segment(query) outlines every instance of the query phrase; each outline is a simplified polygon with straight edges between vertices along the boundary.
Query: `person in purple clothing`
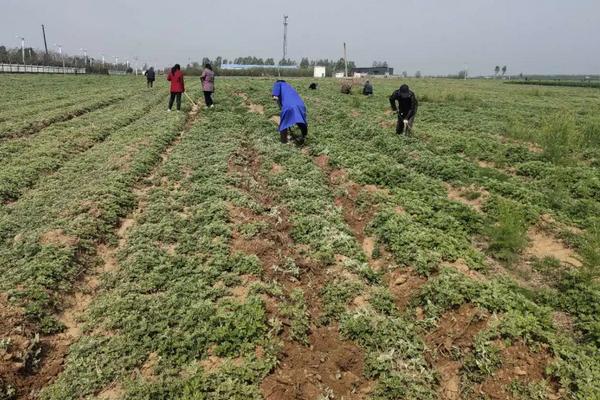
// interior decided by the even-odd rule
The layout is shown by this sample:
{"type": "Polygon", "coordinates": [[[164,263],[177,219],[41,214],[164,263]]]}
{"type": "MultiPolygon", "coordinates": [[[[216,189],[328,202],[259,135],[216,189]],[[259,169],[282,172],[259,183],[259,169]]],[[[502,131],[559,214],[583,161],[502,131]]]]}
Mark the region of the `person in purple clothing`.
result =
{"type": "Polygon", "coordinates": [[[307,112],[306,107],[302,99],[293,87],[288,83],[283,80],[278,80],[274,85],[272,91],[272,96],[277,102],[281,110],[280,115],[280,123],[279,128],[281,143],[287,143],[288,139],[289,129],[295,125],[301,130],[301,137],[294,140],[299,144],[303,144],[306,138],[308,131],[307,112]]]}
{"type": "Polygon", "coordinates": [[[207,108],[213,108],[214,106],[212,97],[214,90],[214,81],[215,75],[212,69],[211,64],[207,63],[204,69],[200,78],[202,83],[203,90],[205,102],[207,108]]]}

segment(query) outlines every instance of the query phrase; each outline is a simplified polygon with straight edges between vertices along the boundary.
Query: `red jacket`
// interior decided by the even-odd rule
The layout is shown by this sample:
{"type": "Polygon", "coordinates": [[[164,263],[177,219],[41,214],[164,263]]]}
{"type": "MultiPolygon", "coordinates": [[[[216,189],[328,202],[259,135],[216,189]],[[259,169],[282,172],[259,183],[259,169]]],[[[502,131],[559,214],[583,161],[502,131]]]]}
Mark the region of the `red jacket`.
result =
{"type": "Polygon", "coordinates": [[[171,93],[180,93],[185,92],[183,73],[181,70],[178,70],[173,73],[169,72],[168,77],[167,75],[167,80],[171,82],[170,89],[171,93]]]}

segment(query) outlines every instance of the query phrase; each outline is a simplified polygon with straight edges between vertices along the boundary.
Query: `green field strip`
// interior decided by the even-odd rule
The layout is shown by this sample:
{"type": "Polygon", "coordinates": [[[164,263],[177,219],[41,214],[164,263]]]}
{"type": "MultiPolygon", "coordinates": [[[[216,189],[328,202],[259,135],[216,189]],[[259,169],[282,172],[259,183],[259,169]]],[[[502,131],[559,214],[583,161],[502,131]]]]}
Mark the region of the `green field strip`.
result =
{"type": "Polygon", "coordinates": [[[30,190],[14,205],[0,210],[1,241],[0,254],[0,269],[4,277],[0,289],[25,306],[29,318],[38,324],[43,331],[49,332],[59,328],[51,314],[60,307],[60,294],[70,289],[77,276],[93,262],[94,246],[99,243],[109,241],[114,237],[112,232],[118,222],[134,205],[133,185],[157,163],[162,152],[171,140],[177,136],[185,118],[182,112],[165,115],[164,110],[151,110],[144,118],[115,132],[106,140],[70,160],[52,175],[41,179],[35,189],[30,190]],[[49,233],[57,233],[63,240],[44,239],[49,233]]]}
{"type": "MultiPolygon", "coordinates": [[[[243,136],[244,116],[234,112],[216,109],[203,115],[182,138],[153,178],[147,205],[128,234],[127,243],[119,255],[119,269],[113,276],[107,277],[106,291],[97,298],[86,317],[88,329],[80,340],[71,347],[65,370],[54,384],[44,391],[42,399],[74,399],[101,392],[108,386],[118,386],[124,398],[144,398],[156,396],[179,398],[188,393],[226,393],[234,397],[244,394],[257,399],[260,379],[274,366],[273,343],[269,336],[264,306],[259,296],[251,295],[243,302],[231,299],[229,289],[239,284],[243,274],[260,274],[254,257],[230,253],[231,225],[228,214],[228,205],[234,195],[227,173],[229,155],[238,148],[243,136]],[[224,361],[225,367],[219,372],[204,370],[198,361],[208,358],[211,353],[224,361]],[[152,367],[152,379],[146,379],[135,372],[151,359],[157,361],[152,367]],[[259,360],[256,355],[257,346],[266,350],[259,360]]],[[[219,106],[230,108],[233,104],[228,98],[219,106]]]]}
{"type": "Polygon", "coordinates": [[[154,93],[150,95],[143,93],[117,102],[109,107],[95,111],[78,118],[62,123],[54,124],[32,136],[13,139],[9,141],[0,142],[0,157],[3,161],[3,167],[0,171],[0,201],[4,202],[17,200],[26,189],[34,185],[42,175],[46,175],[54,171],[75,155],[85,151],[109,137],[113,132],[126,127],[144,116],[153,108],[163,108],[158,106],[158,102],[162,100],[160,93],[154,93]]]}

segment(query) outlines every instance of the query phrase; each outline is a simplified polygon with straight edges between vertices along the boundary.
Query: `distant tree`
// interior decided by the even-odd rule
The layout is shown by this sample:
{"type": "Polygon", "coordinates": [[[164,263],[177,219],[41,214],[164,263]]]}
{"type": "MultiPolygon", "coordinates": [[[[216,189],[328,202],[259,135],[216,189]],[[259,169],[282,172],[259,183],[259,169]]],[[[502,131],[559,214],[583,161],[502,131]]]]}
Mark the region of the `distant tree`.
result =
{"type": "Polygon", "coordinates": [[[296,62],[294,60],[290,59],[283,59],[279,61],[279,65],[282,66],[291,66],[296,65],[296,62]]]}
{"type": "Polygon", "coordinates": [[[229,62],[229,60],[227,59],[223,59],[223,64],[228,64],[229,62]]]}
{"type": "Polygon", "coordinates": [[[345,62],[344,58],[341,58],[335,63],[334,70],[338,72],[342,72],[345,71],[345,62]]]}
{"type": "Polygon", "coordinates": [[[265,65],[273,65],[274,67],[275,63],[275,62],[273,58],[267,58],[265,61],[265,65]]]}
{"type": "Polygon", "coordinates": [[[458,79],[466,79],[467,77],[467,71],[465,70],[461,70],[460,72],[459,70],[458,76],[457,74],[458,79]]]}
{"type": "Polygon", "coordinates": [[[507,71],[507,67],[505,64],[502,68],[502,76],[506,76],[505,75],[507,71]]]}
{"type": "Polygon", "coordinates": [[[7,63],[9,60],[9,54],[6,47],[4,46],[0,46],[0,62],[3,63],[7,63]]]}
{"type": "Polygon", "coordinates": [[[403,71],[402,74],[403,77],[406,78],[408,77],[408,73],[407,71],[403,71]]]}
{"type": "Polygon", "coordinates": [[[495,74],[495,77],[496,75],[497,77],[500,72],[500,66],[497,65],[494,70],[495,74]]]}
{"type": "Polygon", "coordinates": [[[380,68],[387,68],[388,66],[388,65],[387,61],[374,61],[372,64],[373,67],[380,68]]]}
{"type": "Polygon", "coordinates": [[[219,67],[220,67],[223,61],[223,58],[220,56],[218,56],[214,61],[214,66],[219,67]]]}
{"type": "Polygon", "coordinates": [[[304,57],[301,60],[300,64],[300,68],[304,68],[304,69],[309,67],[310,66],[310,62],[308,58],[304,57]]]}
{"type": "Polygon", "coordinates": [[[415,76],[415,78],[422,78],[422,76],[421,71],[416,71],[415,76]]]}

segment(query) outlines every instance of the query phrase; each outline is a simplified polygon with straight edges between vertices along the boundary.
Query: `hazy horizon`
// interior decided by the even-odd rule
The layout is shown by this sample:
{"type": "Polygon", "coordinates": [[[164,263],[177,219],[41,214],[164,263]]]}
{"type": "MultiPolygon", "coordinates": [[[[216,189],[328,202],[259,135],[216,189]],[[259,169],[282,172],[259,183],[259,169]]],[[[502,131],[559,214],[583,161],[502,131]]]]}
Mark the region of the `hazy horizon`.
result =
{"type": "Polygon", "coordinates": [[[162,66],[221,56],[228,59],[245,56],[280,59],[282,55],[282,15],[289,15],[288,57],[298,61],[303,57],[338,59],[343,56],[342,43],[348,42],[348,58],[360,66],[371,66],[373,61],[386,61],[399,73],[405,70],[412,75],[418,70],[427,75],[443,75],[456,73],[466,67],[471,75],[490,75],[496,65],[508,65],[508,74],[600,74],[600,28],[596,21],[600,11],[600,2],[593,0],[577,0],[576,6],[555,0],[531,0],[526,3],[514,0],[460,0],[451,3],[439,0],[380,1],[374,6],[365,6],[363,2],[334,0],[327,2],[308,0],[297,2],[268,0],[216,2],[201,4],[186,0],[168,5],[159,1],[136,2],[132,0],[95,2],[82,0],[55,0],[51,2],[28,0],[4,0],[0,29],[0,44],[10,47],[21,46],[15,35],[24,36],[28,47],[43,48],[41,25],[45,23],[49,49],[59,42],[68,54],[81,54],[81,48],[86,48],[90,57],[100,58],[103,53],[107,60],[126,59],[162,66]]]}

